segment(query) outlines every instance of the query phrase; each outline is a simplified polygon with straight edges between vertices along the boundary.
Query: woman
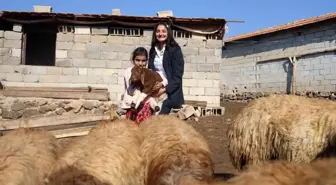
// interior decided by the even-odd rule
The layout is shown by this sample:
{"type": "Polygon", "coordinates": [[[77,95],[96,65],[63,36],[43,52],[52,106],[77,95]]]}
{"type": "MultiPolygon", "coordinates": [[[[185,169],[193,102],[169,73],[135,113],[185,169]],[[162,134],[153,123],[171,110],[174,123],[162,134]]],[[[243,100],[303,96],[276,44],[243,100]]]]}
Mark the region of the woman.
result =
{"type": "MultiPolygon", "coordinates": [[[[121,114],[122,112],[127,111],[126,114],[126,119],[130,119],[136,122],[138,125],[143,121],[148,118],[152,115],[152,111],[149,102],[147,98],[143,101],[144,103],[137,109],[139,110],[134,110],[130,109],[130,104],[131,104],[133,100],[133,96],[132,95],[137,87],[134,86],[128,83],[131,76],[131,71],[133,67],[133,66],[128,68],[125,71],[124,77],[124,81],[125,91],[122,97],[121,104],[118,111],[117,112],[121,114]]],[[[144,67],[146,67],[148,58],[148,53],[146,49],[142,47],[138,47],[133,51],[131,60],[134,66],[144,67]]]]}
{"type": "Polygon", "coordinates": [[[159,96],[163,94],[167,92],[168,98],[163,102],[161,110],[159,114],[169,114],[172,108],[181,108],[182,104],[184,104],[184,99],[182,87],[182,81],[184,70],[184,61],[182,51],[180,47],[174,39],[173,36],[172,31],[169,26],[165,23],[158,23],[155,28],[153,34],[148,64],[148,68],[155,71],[159,73],[162,77],[167,79],[168,83],[159,83],[154,87],[153,92],[159,89],[158,93],[152,96],[159,96]]]}

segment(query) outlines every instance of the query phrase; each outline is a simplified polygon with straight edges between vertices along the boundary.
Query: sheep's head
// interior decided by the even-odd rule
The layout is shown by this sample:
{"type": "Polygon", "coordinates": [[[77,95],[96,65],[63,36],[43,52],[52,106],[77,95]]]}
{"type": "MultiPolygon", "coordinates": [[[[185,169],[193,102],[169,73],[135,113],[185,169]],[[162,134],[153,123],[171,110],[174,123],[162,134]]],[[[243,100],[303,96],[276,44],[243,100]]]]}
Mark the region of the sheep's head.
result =
{"type": "Polygon", "coordinates": [[[144,84],[144,79],[145,75],[144,72],[145,72],[143,68],[138,66],[134,66],[131,71],[131,76],[129,80],[129,83],[132,84],[140,84],[138,83],[144,84]]]}

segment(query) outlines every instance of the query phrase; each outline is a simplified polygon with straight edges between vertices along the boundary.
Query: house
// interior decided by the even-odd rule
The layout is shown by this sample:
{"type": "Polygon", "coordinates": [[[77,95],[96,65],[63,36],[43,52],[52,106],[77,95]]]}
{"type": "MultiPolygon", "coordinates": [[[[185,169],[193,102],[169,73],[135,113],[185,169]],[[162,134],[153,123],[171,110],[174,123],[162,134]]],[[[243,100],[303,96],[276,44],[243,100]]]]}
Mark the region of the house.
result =
{"type": "Polygon", "coordinates": [[[110,93],[110,99],[117,103],[124,90],[124,70],[131,65],[130,57],[133,50],[140,45],[149,48],[152,38],[154,25],[160,21],[166,21],[173,29],[173,34],[183,51],[185,64],[183,87],[186,100],[192,100],[207,101],[209,106],[220,106],[220,66],[225,25],[225,19],[207,18],[180,18],[172,16],[171,11],[158,13],[157,17],[145,17],[121,15],[119,10],[113,10],[113,15],[99,14],[88,14],[56,13],[52,12],[52,7],[44,6],[35,6],[34,12],[3,11],[0,15],[0,79],[8,86],[71,87],[91,86],[108,88],[110,93]]]}
{"type": "Polygon", "coordinates": [[[304,94],[307,92],[316,92],[321,95],[327,96],[331,93],[336,91],[336,57],[335,53],[336,49],[336,12],[332,12],[321,16],[300,20],[286,24],[272,27],[254,32],[231,37],[224,40],[225,44],[223,51],[223,60],[221,66],[221,91],[225,99],[236,99],[244,94],[248,94],[247,98],[259,96],[263,92],[277,92],[290,93],[294,92],[304,94]],[[295,61],[295,70],[293,70],[293,66],[290,60],[295,61]],[[292,84],[292,76],[294,75],[295,80],[292,84]]]}

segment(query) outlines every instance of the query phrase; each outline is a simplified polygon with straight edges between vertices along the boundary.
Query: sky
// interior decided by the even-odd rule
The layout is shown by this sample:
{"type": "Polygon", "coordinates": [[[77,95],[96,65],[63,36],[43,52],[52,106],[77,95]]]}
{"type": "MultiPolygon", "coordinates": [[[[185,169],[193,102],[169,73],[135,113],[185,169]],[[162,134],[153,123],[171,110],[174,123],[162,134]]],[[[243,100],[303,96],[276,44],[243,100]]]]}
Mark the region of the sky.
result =
{"type": "Polygon", "coordinates": [[[332,12],[336,12],[336,0],[247,0],[209,0],[207,1],[195,0],[110,0],[1,0],[0,11],[6,10],[19,11],[33,11],[33,5],[44,5],[53,7],[53,12],[108,14],[111,14],[113,8],[121,9],[121,14],[125,15],[144,16],[156,16],[156,11],[172,10],[175,17],[181,17],[224,18],[227,20],[242,20],[246,23],[228,23],[229,31],[224,37],[228,37],[250,32],[269,27],[287,23],[298,20],[321,15],[332,12]]]}

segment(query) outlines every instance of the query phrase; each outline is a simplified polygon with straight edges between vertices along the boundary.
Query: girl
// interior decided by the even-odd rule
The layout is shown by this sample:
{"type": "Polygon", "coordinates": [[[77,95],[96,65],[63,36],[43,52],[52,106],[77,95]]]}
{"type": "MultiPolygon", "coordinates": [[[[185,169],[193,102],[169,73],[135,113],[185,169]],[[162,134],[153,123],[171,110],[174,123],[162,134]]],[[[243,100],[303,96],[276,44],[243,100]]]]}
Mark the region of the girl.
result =
{"type": "Polygon", "coordinates": [[[184,103],[184,99],[182,87],[182,81],[184,70],[184,61],[182,51],[180,47],[176,42],[173,37],[172,31],[169,26],[165,23],[158,23],[155,28],[153,33],[149,59],[148,68],[157,72],[164,78],[168,79],[168,83],[159,83],[154,87],[153,91],[160,89],[158,93],[153,96],[159,96],[163,94],[163,93],[167,93],[168,97],[163,103],[159,114],[169,114],[172,108],[181,108],[184,103]]]}
{"type": "MultiPolygon", "coordinates": [[[[129,80],[131,76],[131,71],[133,67],[134,66],[130,67],[125,70],[124,79],[125,91],[123,96],[122,97],[122,104],[120,108],[122,109],[126,109],[126,119],[131,119],[133,115],[131,113],[135,113],[136,116],[134,121],[139,125],[142,121],[148,118],[152,115],[151,108],[149,102],[149,101],[144,100],[144,105],[139,107],[138,111],[134,112],[128,107],[123,104],[124,100],[128,102],[132,102],[132,96],[129,95],[132,94],[137,87],[134,86],[129,84],[129,80]]],[[[148,58],[148,54],[147,50],[143,47],[138,47],[133,51],[131,60],[133,64],[133,65],[141,67],[146,67],[148,58]]]]}

